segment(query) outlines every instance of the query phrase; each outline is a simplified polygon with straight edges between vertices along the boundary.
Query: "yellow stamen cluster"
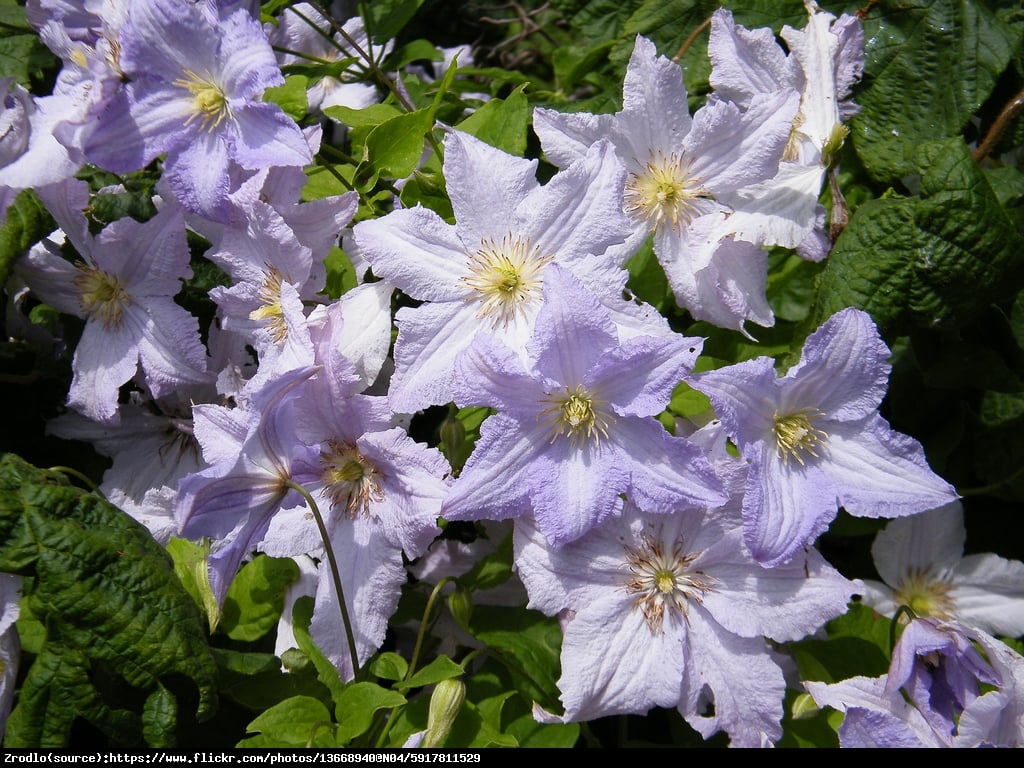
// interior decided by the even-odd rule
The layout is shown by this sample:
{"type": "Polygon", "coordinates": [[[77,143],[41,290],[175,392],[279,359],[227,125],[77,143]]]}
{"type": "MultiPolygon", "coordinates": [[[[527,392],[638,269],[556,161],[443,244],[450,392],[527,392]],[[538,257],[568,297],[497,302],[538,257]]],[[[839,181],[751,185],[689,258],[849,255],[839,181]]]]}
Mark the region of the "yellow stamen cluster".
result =
{"type": "Polygon", "coordinates": [[[582,385],[578,385],[572,390],[566,387],[564,393],[548,394],[545,400],[552,404],[541,412],[540,417],[544,418],[549,429],[551,443],[563,436],[568,436],[574,448],[590,442],[599,447],[601,439],[608,439],[610,425],[614,420],[614,416],[603,409],[604,402],[596,399],[582,385]]]}
{"type": "Polygon", "coordinates": [[[230,109],[226,95],[221,87],[209,76],[204,77],[190,70],[185,70],[185,77],[173,81],[173,85],[183,88],[192,95],[191,111],[185,123],[187,125],[197,119],[201,120],[201,129],[206,131],[219,127],[224,120],[230,116],[230,109]]]}
{"type": "Polygon", "coordinates": [[[249,318],[258,322],[262,322],[269,331],[273,342],[280,347],[288,337],[288,327],[281,302],[281,291],[283,280],[281,272],[274,267],[268,267],[264,281],[257,294],[261,306],[250,313],[249,318]]]}
{"type": "Polygon", "coordinates": [[[130,296],[116,277],[105,272],[96,267],[80,264],[78,272],[73,281],[80,298],[80,304],[85,315],[89,318],[98,318],[102,323],[104,328],[110,330],[120,327],[123,310],[132,303],[130,296]]]}
{"type": "Polygon", "coordinates": [[[651,632],[656,633],[661,632],[666,615],[686,620],[689,601],[701,604],[704,595],[713,589],[714,579],[701,571],[690,568],[701,553],[687,553],[682,539],[675,540],[669,551],[659,536],[651,536],[644,534],[639,547],[626,546],[626,560],[631,575],[625,586],[626,592],[636,595],[634,606],[640,609],[651,632]]]}
{"type": "Polygon", "coordinates": [[[698,212],[696,200],[710,196],[699,179],[690,174],[689,165],[682,152],[673,152],[667,155],[659,151],[651,156],[641,171],[630,174],[625,184],[624,209],[630,216],[647,222],[652,231],[668,224],[677,229],[688,225],[698,212]]]}
{"type": "Polygon", "coordinates": [[[920,568],[909,568],[900,579],[894,592],[894,599],[897,605],[905,605],[912,609],[917,617],[932,617],[945,620],[954,618],[955,602],[951,596],[952,584],[934,575],[930,567],[920,568]]]}
{"type": "Polygon", "coordinates": [[[777,453],[787,466],[792,458],[803,466],[806,456],[820,458],[818,451],[824,447],[828,437],[827,433],[812,426],[811,421],[825,415],[816,409],[806,408],[785,416],[775,413],[773,430],[775,435],[777,453]]]}
{"type": "Polygon", "coordinates": [[[326,445],[326,449],[321,451],[320,458],[323,469],[323,479],[326,493],[331,500],[334,508],[341,507],[351,519],[361,515],[369,515],[371,502],[380,503],[384,498],[384,493],[380,485],[380,476],[378,471],[359,451],[354,445],[331,440],[326,445]]]}
{"type": "Polygon", "coordinates": [[[529,241],[507,234],[499,244],[492,239],[483,240],[479,250],[468,258],[469,273],[461,281],[475,291],[482,306],[478,314],[479,318],[492,317],[493,327],[507,326],[526,305],[540,299],[542,288],[541,272],[543,268],[553,257],[540,255],[538,248],[531,245],[529,241]]]}

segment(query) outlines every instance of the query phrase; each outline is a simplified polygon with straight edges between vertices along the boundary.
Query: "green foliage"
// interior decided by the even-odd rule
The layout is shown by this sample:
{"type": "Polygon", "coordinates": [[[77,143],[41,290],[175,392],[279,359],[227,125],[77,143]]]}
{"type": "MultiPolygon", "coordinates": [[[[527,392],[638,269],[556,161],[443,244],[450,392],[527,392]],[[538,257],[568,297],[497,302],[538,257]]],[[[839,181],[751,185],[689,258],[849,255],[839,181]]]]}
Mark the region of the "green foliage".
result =
{"type": "Polygon", "coordinates": [[[233,639],[251,641],[258,639],[277,626],[284,606],[285,592],[290,584],[298,578],[299,571],[295,561],[289,558],[274,558],[261,554],[242,567],[233,580],[226,596],[218,628],[233,639]]]}
{"type": "Polygon", "coordinates": [[[144,736],[164,743],[173,738],[168,731],[140,721],[139,714],[107,703],[113,690],[124,689],[115,700],[122,702],[134,695],[149,695],[144,717],[149,719],[170,707],[171,678],[176,675],[191,679],[198,690],[197,717],[212,717],[216,707],[216,670],[196,606],[175,576],[171,560],[146,529],[109,503],[65,484],[60,475],[35,468],[10,453],[0,459],[0,571],[30,578],[23,598],[30,613],[45,625],[45,635],[22,685],[19,700],[10,717],[5,738],[6,746],[66,746],[75,717],[83,717],[124,745],[140,743],[144,736]]]}
{"type": "Polygon", "coordinates": [[[918,148],[915,167],[922,174],[919,197],[882,197],[861,206],[835,245],[819,278],[817,301],[808,326],[814,328],[843,306],[856,306],[870,313],[886,337],[907,334],[916,327],[939,327],[964,324],[992,302],[1002,300],[1017,286],[1024,264],[1024,237],[1007,215],[983,173],[978,168],[961,139],[928,143],[918,148]]]}
{"type": "Polygon", "coordinates": [[[6,283],[16,260],[22,256],[32,245],[48,235],[56,228],[56,224],[36,193],[31,190],[21,191],[7,210],[6,220],[0,228],[0,283],[6,283]]]}
{"type": "Polygon", "coordinates": [[[863,21],[866,44],[864,84],[855,97],[862,110],[852,121],[852,137],[865,168],[875,180],[891,183],[903,175],[917,172],[919,161],[915,150],[922,143],[960,136],[973,115],[989,97],[1024,35],[1024,18],[1013,15],[1008,6],[985,3],[965,3],[954,0],[916,0],[912,2],[881,1],[863,21]]]}

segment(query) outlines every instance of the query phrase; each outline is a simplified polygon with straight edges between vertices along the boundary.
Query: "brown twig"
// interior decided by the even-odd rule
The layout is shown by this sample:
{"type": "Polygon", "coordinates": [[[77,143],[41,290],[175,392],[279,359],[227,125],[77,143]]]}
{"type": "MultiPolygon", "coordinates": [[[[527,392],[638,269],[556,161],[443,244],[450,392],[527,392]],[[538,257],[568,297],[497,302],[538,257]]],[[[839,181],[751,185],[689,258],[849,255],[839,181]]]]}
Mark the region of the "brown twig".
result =
{"type": "Polygon", "coordinates": [[[972,154],[974,160],[978,162],[987,156],[997,144],[1011,124],[1024,108],[1024,90],[1022,90],[1009,101],[997,117],[981,142],[972,154]]]}

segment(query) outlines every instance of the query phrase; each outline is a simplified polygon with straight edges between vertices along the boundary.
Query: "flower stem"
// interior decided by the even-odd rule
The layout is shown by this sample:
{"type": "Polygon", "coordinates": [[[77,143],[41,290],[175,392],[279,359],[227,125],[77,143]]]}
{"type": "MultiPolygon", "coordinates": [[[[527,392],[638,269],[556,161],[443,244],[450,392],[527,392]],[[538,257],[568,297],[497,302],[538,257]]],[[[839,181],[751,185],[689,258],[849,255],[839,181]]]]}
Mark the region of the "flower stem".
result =
{"type": "Polygon", "coordinates": [[[105,501],[107,501],[106,497],[96,484],[87,476],[81,472],[70,467],[62,466],[51,466],[48,471],[58,472],[67,475],[75,477],[88,487],[90,491],[98,496],[105,501]]]}
{"type": "Polygon", "coordinates": [[[350,653],[354,680],[358,680],[360,675],[358,656],[353,632],[337,563],[326,527],[320,511],[315,501],[305,488],[292,480],[287,480],[286,485],[300,493],[306,501],[314,516],[323,542],[339,604],[340,611],[350,653]]]}

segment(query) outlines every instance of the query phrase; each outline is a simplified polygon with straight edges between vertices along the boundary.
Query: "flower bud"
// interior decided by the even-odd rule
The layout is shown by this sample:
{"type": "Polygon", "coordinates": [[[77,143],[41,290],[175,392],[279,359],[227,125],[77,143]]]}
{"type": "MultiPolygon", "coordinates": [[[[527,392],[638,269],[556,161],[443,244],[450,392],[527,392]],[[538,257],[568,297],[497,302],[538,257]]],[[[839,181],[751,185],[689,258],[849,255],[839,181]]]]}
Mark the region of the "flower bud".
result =
{"type": "Polygon", "coordinates": [[[465,699],[465,684],[457,678],[450,678],[437,683],[431,696],[428,712],[428,718],[426,731],[420,746],[424,748],[438,747],[444,743],[460,710],[465,699]]]}

